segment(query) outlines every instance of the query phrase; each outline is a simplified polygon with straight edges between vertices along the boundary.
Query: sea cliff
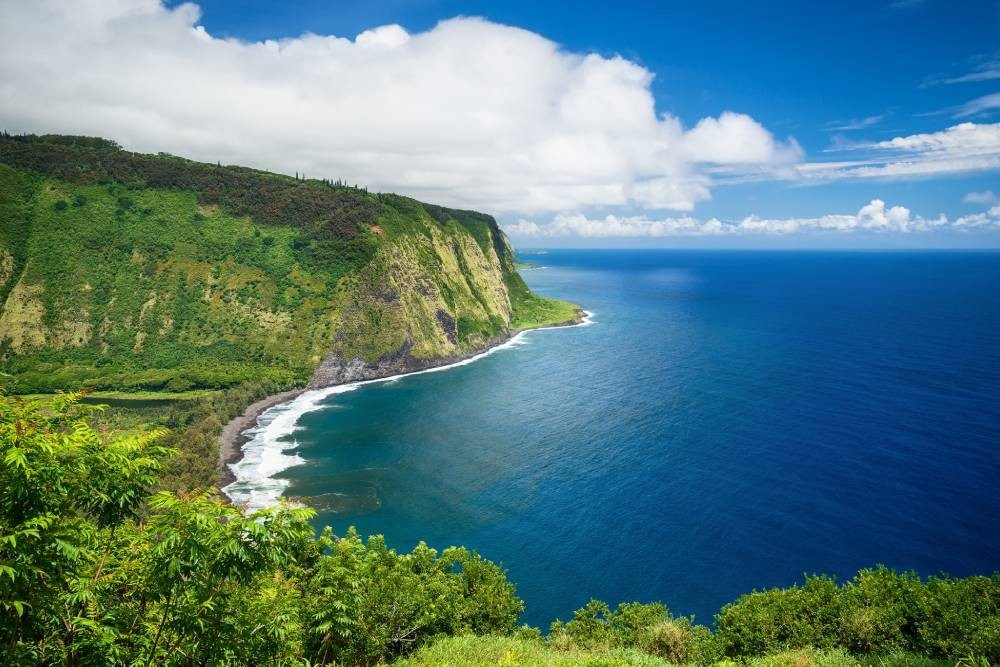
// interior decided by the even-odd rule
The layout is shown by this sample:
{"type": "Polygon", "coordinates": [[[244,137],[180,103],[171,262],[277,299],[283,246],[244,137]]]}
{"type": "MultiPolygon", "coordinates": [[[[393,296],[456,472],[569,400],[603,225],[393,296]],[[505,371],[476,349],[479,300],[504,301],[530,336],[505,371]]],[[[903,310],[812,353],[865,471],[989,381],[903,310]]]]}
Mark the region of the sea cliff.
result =
{"type": "Polygon", "coordinates": [[[162,484],[180,489],[203,486],[239,456],[240,435],[275,398],[254,405],[232,420],[249,403],[260,397],[407,373],[460,361],[495,346],[521,330],[578,320],[579,307],[533,294],[518,273],[514,250],[491,215],[433,205],[328,179],[304,179],[235,166],[200,163],[170,155],[133,153],[106,139],[71,136],[0,135],[0,390],[18,395],[83,389],[134,392],[228,392],[166,415],[178,456],[169,463],[162,484]],[[222,435],[222,453],[206,449],[222,435]]]}
{"type": "Polygon", "coordinates": [[[103,139],[61,136],[0,136],[0,372],[0,383],[12,394],[86,388],[117,390],[160,390],[221,389],[264,378],[284,387],[317,386],[428,367],[483,350],[520,329],[573,319],[576,306],[533,295],[517,272],[514,251],[492,216],[447,208],[323,179],[306,180],[244,168],[199,163],[172,156],[131,153],[103,139]]]}

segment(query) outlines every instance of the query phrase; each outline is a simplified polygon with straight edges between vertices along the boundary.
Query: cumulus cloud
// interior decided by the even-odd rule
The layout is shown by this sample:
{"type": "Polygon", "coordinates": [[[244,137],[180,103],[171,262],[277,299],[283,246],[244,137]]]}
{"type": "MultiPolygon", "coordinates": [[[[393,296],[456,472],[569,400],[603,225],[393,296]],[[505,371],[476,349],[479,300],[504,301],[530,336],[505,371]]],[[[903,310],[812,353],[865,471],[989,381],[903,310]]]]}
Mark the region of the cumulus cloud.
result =
{"type": "Polygon", "coordinates": [[[984,212],[960,217],[954,223],[955,227],[964,229],[983,228],[996,228],[1000,227],[1000,206],[995,206],[984,212]]]}
{"type": "Polygon", "coordinates": [[[644,216],[623,217],[614,215],[592,219],[581,213],[560,213],[549,223],[541,223],[523,219],[504,228],[513,237],[664,237],[768,234],[781,235],[807,232],[822,233],[870,232],[875,233],[906,233],[948,229],[966,230],[978,227],[1000,229],[1000,205],[983,213],[963,217],[951,222],[943,215],[933,218],[926,218],[912,213],[908,208],[901,206],[887,206],[883,200],[874,199],[854,214],[833,214],[809,218],[764,218],[752,215],[739,220],[723,221],[716,218],[705,220],[689,217],[652,218],[644,216]]]}
{"type": "Polygon", "coordinates": [[[503,212],[531,213],[595,206],[633,205],[686,211],[711,195],[713,165],[762,171],[797,161],[802,151],[793,140],[782,142],[746,114],[724,113],[685,129],[677,118],[657,112],[650,89],[652,73],[625,58],[569,52],[536,33],[475,18],[450,19],[425,32],[411,34],[398,25],[377,27],[352,38],[307,34],[297,38],[250,43],[213,36],[199,25],[199,8],[191,3],[168,9],[157,0],[89,0],[85,2],[0,0],[0,125],[11,131],[76,133],[111,137],[135,151],[168,151],[199,159],[347,180],[440,203],[503,212]]]}
{"type": "Polygon", "coordinates": [[[995,204],[1000,203],[1000,197],[995,194],[990,190],[979,192],[970,192],[965,195],[962,200],[964,203],[977,204],[995,204]]]}
{"type": "Polygon", "coordinates": [[[753,164],[784,164],[798,162],[803,156],[803,150],[793,138],[785,145],[776,143],[772,134],[748,115],[726,112],[718,118],[704,118],[693,128],[683,135],[680,149],[691,161],[730,165],[753,164]]]}
{"type": "Polygon", "coordinates": [[[937,132],[909,135],[872,143],[862,143],[836,147],[836,151],[863,155],[861,159],[805,163],[794,167],[795,177],[810,181],[827,181],[844,179],[926,177],[939,175],[1000,169],[1000,123],[984,124],[965,122],[937,132]]]}

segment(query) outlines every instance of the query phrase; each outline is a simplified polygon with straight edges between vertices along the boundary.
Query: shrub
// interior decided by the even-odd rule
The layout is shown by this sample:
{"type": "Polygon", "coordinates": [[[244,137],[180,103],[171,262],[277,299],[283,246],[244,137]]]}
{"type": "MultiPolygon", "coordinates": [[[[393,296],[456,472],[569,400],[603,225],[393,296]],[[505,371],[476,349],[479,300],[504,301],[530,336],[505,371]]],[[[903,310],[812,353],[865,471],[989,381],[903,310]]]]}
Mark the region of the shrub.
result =
{"type": "Polygon", "coordinates": [[[931,577],[924,583],[913,573],[900,574],[883,567],[872,570],[861,570],[853,580],[840,587],[827,577],[809,577],[803,586],[751,593],[724,607],[716,617],[717,639],[722,654],[732,657],[757,656],[804,648],[841,648],[858,655],[883,654],[905,651],[936,657],[983,656],[993,661],[1000,660],[1000,575],[955,579],[948,577],[931,577]]]}
{"type": "Polygon", "coordinates": [[[557,621],[551,627],[548,641],[551,646],[565,651],[584,650],[634,649],[675,663],[686,662],[711,663],[720,656],[710,629],[694,624],[690,618],[672,616],[663,604],[622,603],[613,612],[603,601],[591,600],[587,605],[574,613],[573,619],[564,625],[557,621]]]}
{"type": "Polygon", "coordinates": [[[442,634],[509,634],[524,606],[499,567],[464,549],[450,548],[440,554],[421,543],[409,554],[400,554],[387,547],[382,536],[371,537],[365,544],[353,529],[342,539],[334,539],[328,528],[320,540],[320,546],[331,555],[320,561],[306,587],[308,616],[315,621],[309,649],[323,662],[333,658],[348,664],[369,664],[399,655],[425,643],[442,634]]]}
{"type": "Polygon", "coordinates": [[[513,634],[513,637],[518,640],[527,641],[541,641],[542,639],[541,629],[527,625],[524,625],[517,628],[513,634]]]}
{"type": "Polygon", "coordinates": [[[735,602],[724,606],[716,617],[717,634],[726,655],[760,655],[791,649],[809,647],[828,647],[835,644],[839,615],[838,587],[828,576],[807,577],[803,586],[757,592],[742,596],[735,602]]]}
{"type": "Polygon", "coordinates": [[[300,664],[305,657],[323,663],[369,664],[391,658],[444,634],[510,634],[523,607],[501,568],[462,548],[450,548],[440,553],[422,544],[406,555],[388,548],[380,536],[363,543],[353,530],[340,540],[328,529],[317,539],[308,523],[312,510],[284,506],[251,514],[215,499],[215,491],[146,494],[167,451],[160,443],[162,431],[107,440],[82,419],[86,412],[68,395],[45,404],[0,398],[0,544],[0,637],[8,664],[172,664],[181,655],[185,664],[300,664]]]}
{"type": "Polygon", "coordinates": [[[641,646],[644,651],[653,655],[664,658],[673,663],[682,663],[688,661],[692,640],[691,624],[672,620],[659,622],[647,628],[641,641],[641,646]]]}
{"type": "Polygon", "coordinates": [[[907,635],[912,635],[916,599],[922,586],[918,577],[911,573],[897,574],[881,566],[873,570],[863,570],[850,582],[843,587],[841,594],[841,614],[838,644],[854,653],[888,653],[913,647],[907,635]]]}

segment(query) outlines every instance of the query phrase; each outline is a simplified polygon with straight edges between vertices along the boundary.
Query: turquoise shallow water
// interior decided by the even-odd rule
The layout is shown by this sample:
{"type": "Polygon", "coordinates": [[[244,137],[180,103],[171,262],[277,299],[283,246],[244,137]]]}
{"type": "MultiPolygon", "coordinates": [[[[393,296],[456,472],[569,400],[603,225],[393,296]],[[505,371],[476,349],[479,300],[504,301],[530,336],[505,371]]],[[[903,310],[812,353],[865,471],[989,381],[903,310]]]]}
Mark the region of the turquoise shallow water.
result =
{"type": "Polygon", "coordinates": [[[316,523],[385,534],[392,545],[408,550],[421,538],[437,548],[461,543],[505,564],[528,606],[524,621],[544,626],[595,597],[609,600],[663,600],[675,613],[695,613],[703,623],[723,603],[755,587],[791,584],[807,571],[845,575],[874,564],[963,575],[1000,569],[1000,400],[1000,253],[817,253],[620,251],[552,251],[526,258],[546,266],[524,274],[538,292],[575,301],[595,313],[593,326],[528,333],[516,344],[468,365],[328,396],[286,437],[303,463],[281,472],[290,495],[311,497],[320,513],[316,523]]]}

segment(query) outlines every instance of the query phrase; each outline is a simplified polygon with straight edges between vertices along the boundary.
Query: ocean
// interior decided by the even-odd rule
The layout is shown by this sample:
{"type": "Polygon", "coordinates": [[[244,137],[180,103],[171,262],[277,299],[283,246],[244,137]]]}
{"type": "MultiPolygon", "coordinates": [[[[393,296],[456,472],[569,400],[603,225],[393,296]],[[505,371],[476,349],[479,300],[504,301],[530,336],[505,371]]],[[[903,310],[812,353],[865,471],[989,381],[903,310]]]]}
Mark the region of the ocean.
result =
{"type": "Polygon", "coordinates": [[[587,326],[529,332],[482,358],[445,370],[317,393],[265,413],[241,472],[243,497],[262,505],[282,494],[308,497],[318,511],[316,524],[384,534],[391,545],[409,551],[420,539],[437,548],[464,545],[505,566],[528,607],[522,620],[545,629],[553,618],[566,619],[589,599],[663,601],[672,611],[708,624],[721,605],[752,589],[794,584],[806,573],[827,573],[848,579],[859,568],[881,564],[922,573],[989,574],[1000,564],[1000,252],[776,252],[620,250],[552,250],[522,257],[543,266],[523,273],[537,293],[578,303],[594,314],[587,326]]]}

